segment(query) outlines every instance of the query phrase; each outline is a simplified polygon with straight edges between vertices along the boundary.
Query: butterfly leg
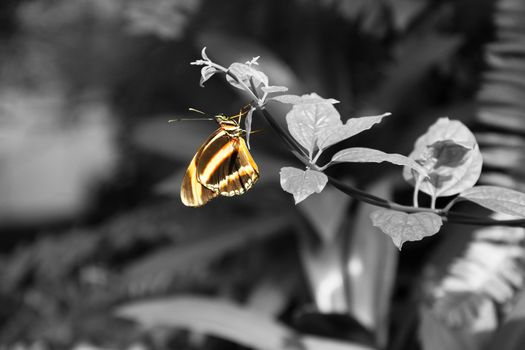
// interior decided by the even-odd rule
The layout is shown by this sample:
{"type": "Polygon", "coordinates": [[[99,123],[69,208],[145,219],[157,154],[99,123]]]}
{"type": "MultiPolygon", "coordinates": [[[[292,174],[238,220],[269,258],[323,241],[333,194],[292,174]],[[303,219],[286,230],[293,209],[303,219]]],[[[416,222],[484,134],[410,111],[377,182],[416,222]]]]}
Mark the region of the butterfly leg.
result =
{"type": "Polygon", "coordinates": [[[241,108],[238,114],[234,115],[233,118],[237,118],[238,117],[237,123],[240,123],[242,117],[246,115],[251,109],[253,106],[252,107],[252,102],[249,103],[241,108]]]}

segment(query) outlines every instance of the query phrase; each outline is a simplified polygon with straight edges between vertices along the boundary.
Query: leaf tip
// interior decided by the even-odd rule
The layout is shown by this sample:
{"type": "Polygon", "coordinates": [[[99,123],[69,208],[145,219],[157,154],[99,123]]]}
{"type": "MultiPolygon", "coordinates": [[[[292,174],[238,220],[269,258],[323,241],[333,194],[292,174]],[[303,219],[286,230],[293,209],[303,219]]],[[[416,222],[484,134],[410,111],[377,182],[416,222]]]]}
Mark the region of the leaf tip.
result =
{"type": "Polygon", "coordinates": [[[204,46],[201,52],[201,55],[203,59],[208,60],[209,60],[209,59],[206,53],[206,48],[208,47],[204,46]]]}
{"type": "Polygon", "coordinates": [[[306,197],[298,196],[297,197],[294,193],[293,198],[294,196],[294,204],[297,205],[303,201],[306,197]]]}

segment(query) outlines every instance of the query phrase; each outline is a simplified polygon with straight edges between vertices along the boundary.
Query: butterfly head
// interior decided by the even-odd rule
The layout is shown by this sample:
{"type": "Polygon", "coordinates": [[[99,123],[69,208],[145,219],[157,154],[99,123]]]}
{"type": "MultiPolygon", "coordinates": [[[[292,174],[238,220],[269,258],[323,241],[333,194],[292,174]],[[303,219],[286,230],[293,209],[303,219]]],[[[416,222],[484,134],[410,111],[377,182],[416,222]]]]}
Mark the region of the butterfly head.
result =
{"type": "Polygon", "coordinates": [[[239,136],[242,132],[242,130],[239,123],[238,116],[228,116],[221,114],[215,116],[215,119],[220,126],[220,128],[224,130],[231,136],[239,136]]]}
{"type": "Polygon", "coordinates": [[[215,115],[214,117],[219,124],[224,124],[239,125],[236,119],[237,119],[237,116],[236,115],[232,116],[228,116],[223,114],[217,114],[219,115],[215,115]]]}

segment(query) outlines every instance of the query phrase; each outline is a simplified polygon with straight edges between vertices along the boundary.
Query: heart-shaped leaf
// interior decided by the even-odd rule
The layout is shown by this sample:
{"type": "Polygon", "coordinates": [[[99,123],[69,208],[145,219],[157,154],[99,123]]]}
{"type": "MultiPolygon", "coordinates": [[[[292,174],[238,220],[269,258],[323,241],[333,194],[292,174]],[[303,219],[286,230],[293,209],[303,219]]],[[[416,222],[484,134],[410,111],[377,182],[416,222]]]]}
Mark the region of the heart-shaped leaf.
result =
{"type": "Polygon", "coordinates": [[[325,129],[340,123],[340,115],[331,103],[317,103],[315,104],[300,104],[294,105],[292,109],[287,113],[286,117],[288,128],[290,133],[308,152],[311,158],[315,148],[318,135],[325,129]]]}
{"type": "Polygon", "coordinates": [[[375,163],[388,162],[398,165],[410,167],[422,175],[427,176],[426,170],[420,165],[412,159],[399,154],[389,154],[378,150],[367,148],[354,147],[342,150],[338,152],[333,156],[331,161],[326,165],[329,166],[337,163],[346,162],[371,162],[375,163]]]}
{"type": "Polygon", "coordinates": [[[315,93],[307,94],[301,96],[295,95],[281,95],[270,98],[272,100],[285,104],[291,104],[295,105],[306,104],[311,104],[326,103],[335,104],[340,102],[332,98],[326,99],[321,97],[315,93]]]}
{"type": "Polygon", "coordinates": [[[436,214],[428,212],[408,213],[386,209],[378,209],[370,214],[373,225],[377,227],[392,238],[393,242],[400,250],[404,242],[420,240],[425,237],[431,236],[438,232],[443,223],[441,217],[436,214]]]}
{"type": "MultiPolygon", "coordinates": [[[[249,65],[240,63],[234,63],[230,65],[228,70],[234,75],[249,88],[250,86],[250,79],[252,79],[254,84],[256,87],[263,83],[264,86],[268,86],[268,77],[262,72],[256,69],[249,65]]],[[[229,75],[226,75],[227,81],[233,86],[240,89],[244,90],[246,88],[234,79],[229,75]]]]}
{"type": "Polygon", "coordinates": [[[284,191],[293,194],[296,205],[297,204],[305,199],[313,193],[320,193],[326,185],[328,180],[327,176],[324,173],[310,169],[304,170],[292,167],[283,167],[280,172],[280,183],[284,191]]]}
{"type": "Polygon", "coordinates": [[[465,190],[459,196],[496,212],[517,216],[525,217],[525,194],[514,190],[496,186],[478,186],[465,190]]]}
{"type": "MultiPolygon", "coordinates": [[[[425,134],[417,139],[413,152],[408,156],[427,169],[430,180],[421,182],[420,190],[434,197],[455,195],[473,186],[479,178],[482,166],[482,157],[474,135],[464,124],[459,121],[446,118],[441,118],[432,125],[425,134]]],[[[403,173],[404,178],[413,185],[417,182],[410,167],[405,167],[403,173]]]]}
{"type": "Polygon", "coordinates": [[[381,115],[356,118],[349,118],[345,124],[342,123],[340,119],[334,124],[329,127],[320,130],[317,140],[317,146],[321,150],[369,129],[374,125],[381,122],[384,117],[391,115],[389,112],[381,115]]]}

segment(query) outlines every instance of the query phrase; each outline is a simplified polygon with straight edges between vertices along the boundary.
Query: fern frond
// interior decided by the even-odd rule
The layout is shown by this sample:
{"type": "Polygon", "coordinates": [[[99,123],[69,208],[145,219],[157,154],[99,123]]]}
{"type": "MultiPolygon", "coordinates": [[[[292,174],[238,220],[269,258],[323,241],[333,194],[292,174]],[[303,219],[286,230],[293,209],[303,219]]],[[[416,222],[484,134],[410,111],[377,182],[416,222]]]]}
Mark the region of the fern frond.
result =
{"type": "Polygon", "coordinates": [[[459,258],[451,264],[446,275],[434,290],[432,308],[434,313],[450,327],[470,327],[479,315],[479,309],[487,299],[499,305],[513,300],[517,290],[523,288],[525,275],[525,268],[523,264],[525,257],[525,229],[521,228],[493,227],[488,227],[479,230],[475,233],[473,241],[469,244],[463,256],[459,258]]]}
{"type": "Polygon", "coordinates": [[[477,98],[479,105],[476,118],[479,127],[485,131],[476,135],[484,158],[484,171],[479,181],[489,184],[510,187],[520,190],[525,190],[525,172],[522,165],[525,146],[525,27],[525,2],[518,0],[501,0],[496,3],[496,10],[494,18],[496,33],[495,41],[485,47],[487,68],[477,98]]]}
{"type": "MultiPolygon", "coordinates": [[[[481,183],[515,188],[519,190],[525,190],[525,171],[523,171],[523,157],[525,146],[525,48],[525,2],[518,0],[501,0],[496,2],[496,10],[494,15],[495,41],[485,47],[487,67],[477,96],[478,106],[476,119],[480,132],[476,133],[484,161],[484,169],[480,179],[481,183]]],[[[525,228],[493,227],[478,230],[462,257],[456,260],[449,268],[448,273],[433,293],[433,311],[450,326],[471,326],[478,314],[482,303],[489,300],[499,306],[512,301],[518,290],[523,288],[525,272],[523,262],[525,255],[525,228]]]]}

